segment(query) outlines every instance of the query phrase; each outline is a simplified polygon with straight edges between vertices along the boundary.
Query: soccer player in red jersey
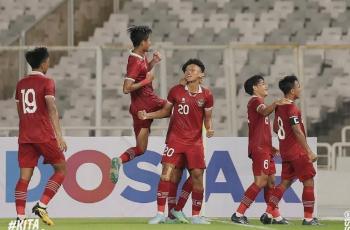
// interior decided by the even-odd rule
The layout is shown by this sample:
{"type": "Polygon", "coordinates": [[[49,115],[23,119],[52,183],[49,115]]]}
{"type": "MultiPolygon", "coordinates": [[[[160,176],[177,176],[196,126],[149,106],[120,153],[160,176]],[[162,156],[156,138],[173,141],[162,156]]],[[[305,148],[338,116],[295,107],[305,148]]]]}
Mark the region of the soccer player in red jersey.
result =
{"type": "Polygon", "coordinates": [[[43,47],[39,47],[29,51],[25,55],[26,59],[33,71],[28,75],[23,77],[17,84],[15,97],[19,118],[19,136],[18,140],[19,146],[18,159],[20,170],[20,176],[15,189],[15,199],[17,215],[17,220],[23,220],[25,217],[25,209],[28,185],[38,161],[39,157],[43,156],[45,164],[51,164],[54,169],[54,173],[48,181],[43,194],[39,202],[33,207],[32,211],[43,220],[43,222],[49,225],[53,225],[53,221],[49,217],[46,209],[49,202],[57,192],[63,181],[66,173],[66,167],[65,158],[62,152],[67,150],[66,144],[62,136],[57,108],[55,101],[55,86],[54,81],[45,75],[49,67],[49,54],[47,48],[43,47]]]}
{"type": "Polygon", "coordinates": [[[119,170],[121,165],[144,153],[147,148],[151,124],[153,120],[140,120],[137,115],[137,111],[145,110],[149,112],[155,111],[160,109],[165,105],[166,101],[158,97],[155,93],[152,84],[154,77],[149,71],[153,68],[155,64],[159,63],[161,59],[159,52],[155,52],[151,61],[147,60],[146,54],[149,50],[151,45],[150,35],[153,31],[147,26],[134,26],[128,29],[134,48],[130,53],[127,66],[127,75],[125,78],[123,88],[123,93],[131,95],[131,103],[129,111],[132,116],[134,129],[136,140],[136,146],[128,149],[118,157],[112,159],[110,174],[111,179],[113,183],[117,183],[119,175],[119,170]]]}
{"type": "Polygon", "coordinates": [[[317,160],[317,156],[310,148],[307,142],[304,126],[302,121],[301,112],[294,102],[300,97],[301,90],[299,81],[296,76],[287,76],[279,81],[279,87],[291,104],[278,106],[275,110],[274,130],[278,135],[280,148],[280,152],[282,159],[282,181],[273,191],[270,197],[269,204],[270,210],[274,209],[278,204],[282,197],[285,190],[288,189],[296,178],[303,183],[303,187],[302,200],[304,208],[304,219],[302,223],[304,225],[319,225],[317,218],[313,218],[314,204],[315,200],[314,191],[314,177],[316,173],[312,163],[317,160]]]}
{"type": "MultiPolygon", "coordinates": [[[[268,94],[268,87],[261,75],[254,75],[247,80],[244,84],[245,92],[252,96],[247,106],[249,133],[249,139],[248,152],[249,156],[252,160],[252,165],[254,177],[254,181],[246,191],[238,208],[231,218],[233,222],[247,225],[248,221],[244,214],[245,212],[255,200],[259,192],[264,188],[264,196],[267,204],[268,203],[270,190],[274,187],[275,175],[276,171],[273,156],[279,151],[272,146],[272,139],[269,115],[273,112],[277,105],[281,105],[289,102],[285,99],[282,99],[275,102],[268,106],[264,104],[264,99],[268,94]]],[[[288,223],[285,219],[281,217],[277,208],[276,207],[273,214],[276,219],[274,223],[288,223]]]]}
{"type": "MultiPolygon", "coordinates": [[[[162,162],[163,166],[162,172],[158,186],[157,197],[158,212],[156,216],[148,222],[152,224],[165,222],[164,208],[169,189],[169,182],[175,167],[181,165],[186,165],[190,173],[192,181],[192,214],[191,223],[196,224],[208,224],[210,223],[199,215],[202,204],[204,191],[203,184],[203,174],[205,167],[204,152],[202,136],[202,131],[203,121],[207,132],[207,137],[212,137],[214,133],[212,126],[212,118],[213,96],[210,90],[205,88],[199,84],[204,76],[205,67],[201,61],[197,59],[190,59],[183,65],[182,69],[185,74],[186,85],[175,85],[169,92],[166,105],[160,110],[153,112],[140,111],[139,117],[143,119],[158,119],[171,116],[166,141],[166,148],[163,154],[162,162]]],[[[172,214],[182,222],[188,223],[181,211],[177,211],[173,209],[172,214]]]]}

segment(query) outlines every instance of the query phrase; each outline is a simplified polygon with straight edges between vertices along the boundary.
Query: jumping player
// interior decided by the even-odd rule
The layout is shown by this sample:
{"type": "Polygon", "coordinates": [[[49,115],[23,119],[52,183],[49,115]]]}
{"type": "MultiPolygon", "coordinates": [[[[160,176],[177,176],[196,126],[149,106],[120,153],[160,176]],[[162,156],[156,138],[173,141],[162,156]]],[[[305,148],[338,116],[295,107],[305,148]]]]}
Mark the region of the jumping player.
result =
{"type": "Polygon", "coordinates": [[[128,29],[134,48],[130,53],[127,66],[127,74],[124,81],[123,92],[131,95],[131,103],[129,111],[132,116],[134,129],[136,140],[136,146],[128,149],[118,157],[113,158],[111,164],[110,176],[113,183],[117,183],[119,176],[119,170],[121,165],[129,161],[142,154],[146,151],[148,143],[148,139],[150,132],[150,128],[153,120],[140,120],[137,115],[137,111],[145,110],[149,112],[155,111],[160,109],[165,105],[166,101],[158,97],[153,90],[152,81],[154,80],[154,76],[149,72],[155,65],[161,61],[161,57],[159,52],[155,52],[151,61],[147,60],[146,54],[149,50],[151,45],[150,35],[153,31],[147,26],[134,26],[128,29]]]}

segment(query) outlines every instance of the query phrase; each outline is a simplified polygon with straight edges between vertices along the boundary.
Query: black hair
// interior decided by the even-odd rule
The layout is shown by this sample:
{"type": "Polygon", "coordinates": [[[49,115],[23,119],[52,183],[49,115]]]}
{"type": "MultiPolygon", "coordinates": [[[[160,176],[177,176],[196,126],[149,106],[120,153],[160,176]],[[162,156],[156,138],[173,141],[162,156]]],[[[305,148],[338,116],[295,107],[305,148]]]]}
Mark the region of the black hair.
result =
{"type": "Polygon", "coordinates": [[[40,67],[40,66],[49,56],[48,49],[45,47],[37,47],[33,49],[28,51],[25,53],[25,57],[32,69],[36,69],[40,67]]]}
{"type": "Polygon", "coordinates": [[[186,63],[183,64],[182,69],[183,73],[185,73],[187,66],[192,64],[196,65],[200,68],[202,73],[204,73],[205,69],[205,67],[202,61],[198,59],[194,58],[189,59],[186,63]]]}
{"type": "Polygon", "coordinates": [[[130,38],[132,42],[134,47],[136,47],[140,45],[142,41],[144,41],[148,39],[150,34],[152,33],[152,29],[148,26],[144,25],[139,25],[141,26],[133,26],[128,28],[127,30],[130,34],[130,38]]]}
{"type": "Polygon", "coordinates": [[[250,95],[253,95],[254,93],[253,86],[256,86],[261,80],[264,81],[264,77],[261,75],[253,75],[253,76],[246,80],[244,84],[244,88],[246,93],[250,95]]]}
{"type": "Polygon", "coordinates": [[[286,76],[282,79],[279,82],[279,86],[280,90],[285,94],[283,95],[286,95],[294,88],[296,80],[297,81],[298,81],[297,77],[293,75],[289,75],[291,76],[286,76]]]}

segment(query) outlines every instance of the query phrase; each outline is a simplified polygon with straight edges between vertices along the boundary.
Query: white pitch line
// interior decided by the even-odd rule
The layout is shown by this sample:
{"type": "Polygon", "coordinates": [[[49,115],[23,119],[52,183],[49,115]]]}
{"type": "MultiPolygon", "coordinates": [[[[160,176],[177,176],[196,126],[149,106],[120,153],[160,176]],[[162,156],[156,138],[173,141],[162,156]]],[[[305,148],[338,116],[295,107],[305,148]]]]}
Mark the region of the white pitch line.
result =
{"type": "Polygon", "coordinates": [[[246,224],[240,224],[229,221],[226,221],[214,218],[209,219],[216,222],[218,222],[228,224],[230,224],[242,227],[252,228],[257,229],[272,230],[276,230],[276,229],[268,227],[254,225],[246,224]]]}

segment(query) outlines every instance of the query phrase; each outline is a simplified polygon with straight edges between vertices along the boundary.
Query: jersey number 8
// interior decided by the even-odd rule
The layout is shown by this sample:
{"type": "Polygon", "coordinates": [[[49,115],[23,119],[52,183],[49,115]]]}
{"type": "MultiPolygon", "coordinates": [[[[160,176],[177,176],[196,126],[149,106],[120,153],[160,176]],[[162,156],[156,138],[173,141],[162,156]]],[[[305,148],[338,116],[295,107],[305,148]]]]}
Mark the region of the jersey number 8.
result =
{"type": "Polygon", "coordinates": [[[285,138],[285,131],[283,127],[283,122],[281,118],[279,116],[277,119],[278,129],[278,133],[277,131],[278,137],[280,140],[284,140],[285,138]]]}
{"type": "Polygon", "coordinates": [[[29,113],[35,113],[37,109],[37,106],[35,97],[35,93],[34,89],[26,89],[28,90],[22,89],[21,92],[22,95],[23,111],[24,114],[29,113]],[[30,102],[29,98],[29,96],[30,94],[32,99],[30,102]]]}

